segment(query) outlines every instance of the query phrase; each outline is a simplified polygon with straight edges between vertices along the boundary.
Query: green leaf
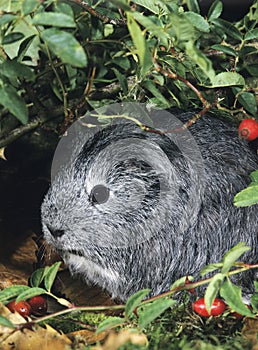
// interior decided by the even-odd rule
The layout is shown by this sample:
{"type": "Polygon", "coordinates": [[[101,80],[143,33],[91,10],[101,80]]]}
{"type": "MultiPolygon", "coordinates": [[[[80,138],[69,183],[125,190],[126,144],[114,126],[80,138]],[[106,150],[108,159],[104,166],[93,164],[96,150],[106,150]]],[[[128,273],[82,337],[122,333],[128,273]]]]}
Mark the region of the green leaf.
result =
{"type": "Polygon", "coordinates": [[[212,278],[206,289],[204,299],[205,299],[205,303],[208,313],[210,313],[211,307],[222,283],[225,277],[226,276],[222,273],[216,273],[212,278]]]}
{"type": "Polygon", "coordinates": [[[240,313],[240,314],[246,316],[253,317],[255,316],[250,310],[243,302],[242,299],[242,295],[241,288],[235,285],[227,278],[220,289],[220,293],[221,297],[225,299],[225,301],[233,311],[240,313]]]}
{"type": "Polygon", "coordinates": [[[26,54],[31,45],[33,41],[36,37],[34,34],[26,38],[21,42],[17,55],[17,61],[19,61],[21,62],[26,54]]]}
{"type": "Polygon", "coordinates": [[[232,86],[241,85],[241,86],[245,85],[245,81],[243,77],[238,73],[234,72],[223,72],[218,74],[212,79],[211,80],[212,86],[209,86],[213,88],[221,87],[232,86]]]}
{"type": "Polygon", "coordinates": [[[165,29],[155,24],[149,17],[143,15],[143,14],[136,12],[132,12],[134,13],[130,13],[130,17],[131,16],[139,23],[149,31],[151,35],[156,36],[160,41],[161,45],[167,46],[168,41],[170,40],[170,36],[165,30],[165,29]]]}
{"type": "Polygon", "coordinates": [[[62,2],[57,2],[53,5],[55,5],[55,12],[58,12],[63,13],[73,18],[74,16],[73,10],[71,6],[69,4],[62,2]]]}
{"type": "Polygon", "coordinates": [[[3,38],[2,43],[4,45],[11,44],[20,40],[24,38],[24,34],[19,32],[13,32],[9,34],[8,34],[3,38]]]}
{"type": "Polygon", "coordinates": [[[240,41],[242,40],[242,35],[241,33],[234,25],[227,21],[220,18],[216,19],[213,19],[211,22],[216,26],[221,29],[230,37],[240,41]]]}
{"type": "Polygon", "coordinates": [[[208,19],[211,21],[218,18],[221,14],[223,9],[223,5],[221,1],[219,0],[215,0],[212,4],[208,12],[208,19]]]}
{"type": "Polygon", "coordinates": [[[113,328],[121,325],[125,323],[126,322],[124,318],[116,317],[109,317],[109,318],[105,320],[100,323],[96,332],[96,334],[98,334],[104,331],[106,331],[113,328]]]}
{"type": "Polygon", "coordinates": [[[146,48],[146,44],[144,36],[144,33],[142,32],[140,27],[131,15],[129,12],[127,15],[127,20],[128,28],[134,44],[136,48],[138,57],[142,66],[143,66],[145,57],[146,48]]]}
{"type": "Polygon", "coordinates": [[[257,183],[258,185],[258,170],[254,171],[250,174],[250,176],[252,180],[252,182],[257,183]]]}
{"type": "Polygon", "coordinates": [[[29,289],[30,289],[30,287],[23,285],[14,285],[9,287],[8,287],[0,291],[0,302],[4,303],[8,303],[11,299],[13,299],[23,292],[29,289]]]}
{"type": "Polygon", "coordinates": [[[16,302],[29,299],[35,296],[42,295],[40,294],[45,294],[46,292],[47,291],[42,288],[35,287],[31,288],[30,288],[19,294],[20,295],[16,298],[16,302]]]}
{"type": "Polygon", "coordinates": [[[201,270],[200,275],[202,277],[207,274],[211,272],[213,272],[221,268],[222,267],[222,263],[213,263],[215,264],[210,264],[206,266],[201,270]]]}
{"type": "Polygon", "coordinates": [[[247,32],[244,38],[245,41],[249,40],[253,40],[258,38],[258,28],[254,28],[256,29],[253,29],[247,32]]]}
{"type": "Polygon", "coordinates": [[[72,34],[55,28],[45,29],[41,34],[42,38],[49,47],[51,51],[65,63],[71,64],[73,66],[81,68],[85,68],[87,64],[87,57],[80,43],[76,40],[72,34]]]}
{"type": "Polygon", "coordinates": [[[34,74],[32,70],[26,65],[21,63],[14,60],[7,60],[9,61],[4,61],[0,66],[0,74],[7,77],[11,79],[15,77],[18,77],[23,78],[28,81],[33,81],[34,79],[34,74]]]}
{"type": "Polygon", "coordinates": [[[57,12],[58,13],[50,12],[43,12],[35,15],[32,21],[32,24],[37,25],[43,25],[55,27],[71,28],[75,28],[76,27],[76,23],[74,21],[73,17],[70,16],[66,14],[57,12]]]}
{"type": "Polygon", "coordinates": [[[180,278],[175,281],[170,288],[170,290],[172,290],[176,288],[181,286],[185,286],[186,282],[186,278],[188,278],[188,281],[193,281],[194,279],[194,277],[192,276],[184,276],[180,278]]]}
{"type": "Polygon", "coordinates": [[[257,105],[256,101],[255,96],[254,94],[250,92],[242,91],[238,88],[233,88],[232,90],[235,95],[236,95],[237,99],[242,106],[249,112],[253,115],[255,116],[257,112],[257,105]]]}
{"type": "Polygon", "coordinates": [[[253,310],[253,312],[257,313],[258,311],[258,281],[254,281],[255,292],[252,296],[251,299],[251,303],[253,310]]]}
{"type": "Polygon", "coordinates": [[[187,6],[189,10],[195,13],[199,14],[200,12],[200,8],[197,0],[187,0],[186,3],[187,1],[187,6]]]}
{"type": "Polygon", "coordinates": [[[193,26],[199,30],[199,31],[208,33],[210,30],[208,22],[200,15],[196,13],[192,12],[187,12],[184,14],[187,19],[191,22],[193,26]]]}
{"type": "Polygon", "coordinates": [[[10,320],[5,317],[1,315],[0,316],[0,325],[4,327],[9,327],[7,328],[15,329],[16,327],[10,320]]]}
{"type": "Polygon", "coordinates": [[[23,0],[22,3],[22,13],[24,16],[29,14],[30,13],[34,12],[39,6],[41,2],[38,0],[23,0]]]}
{"type": "Polygon", "coordinates": [[[26,124],[28,120],[28,110],[25,101],[20,97],[15,88],[14,88],[10,85],[4,84],[6,85],[0,85],[0,104],[9,110],[9,112],[15,116],[22,124],[26,124]]]}
{"type": "Polygon", "coordinates": [[[30,283],[31,287],[39,287],[39,286],[43,280],[46,272],[49,268],[48,266],[44,268],[40,268],[34,271],[30,277],[30,283]]]}
{"type": "Polygon", "coordinates": [[[128,91],[128,84],[127,77],[123,74],[119,72],[116,68],[112,68],[112,69],[116,76],[123,91],[123,94],[126,95],[127,95],[128,91]]]}
{"type": "Polygon", "coordinates": [[[244,207],[252,205],[258,203],[258,184],[256,183],[252,183],[254,184],[251,184],[245,189],[238,193],[234,198],[234,205],[238,207],[244,207]]]}
{"type": "Polygon", "coordinates": [[[186,52],[191,59],[198,65],[206,76],[212,81],[215,79],[215,72],[212,66],[212,62],[204,55],[202,51],[197,48],[192,41],[190,41],[185,44],[186,50],[186,52]]]}
{"type": "Polygon", "coordinates": [[[258,64],[251,64],[245,67],[249,74],[254,77],[256,78],[258,75],[258,64]]]}
{"type": "Polygon", "coordinates": [[[168,108],[170,105],[169,101],[167,100],[159,90],[157,87],[157,86],[154,81],[150,80],[146,80],[145,82],[144,80],[143,86],[155,96],[161,103],[164,107],[164,108],[168,108]]]}
{"type": "Polygon", "coordinates": [[[61,264],[60,260],[59,262],[54,263],[53,265],[49,267],[45,274],[44,279],[44,284],[47,291],[50,292],[51,289],[54,281],[56,277],[58,270],[61,264]]]}
{"type": "Polygon", "coordinates": [[[134,0],[134,3],[143,7],[157,15],[161,12],[162,9],[163,13],[168,13],[168,10],[166,4],[165,5],[164,1],[158,0],[152,1],[154,0],[134,0]]]}
{"type": "Polygon", "coordinates": [[[221,51],[226,54],[233,56],[236,56],[236,54],[235,50],[228,46],[217,44],[216,45],[212,45],[211,48],[216,50],[221,51]]]}
{"type": "Polygon", "coordinates": [[[225,274],[228,272],[233,265],[239,258],[242,255],[247,251],[250,250],[250,247],[245,245],[245,243],[244,242],[240,242],[227,252],[224,256],[222,260],[223,266],[221,272],[225,274]]]}
{"type": "Polygon", "coordinates": [[[17,16],[16,15],[8,14],[4,14],[4,15],[0,17],[0,26],[2,26],[6,24],[11,22],[17,18],[17,16]]]}
{"type": "Polygon", "coordinates": [[[144,328],[148,325],[154,320],[158,317],[167,309],[172,306],[176,303],[176,300],[170,299],[158,299],[144,306],[144,308],[140,313],[138,321],[140,329],[144,328]]]}
{"type": "Polygon", "coordinates": [[[140,290],[128,298],[127,302],[126,303],[125,311],[126,315],[128,318],[132,316],[133,312],[134,311],[136,307],[138,307],[141,302],[147,295],[152,290],[148,289],[142,289],[144,290],[140,290]]]}

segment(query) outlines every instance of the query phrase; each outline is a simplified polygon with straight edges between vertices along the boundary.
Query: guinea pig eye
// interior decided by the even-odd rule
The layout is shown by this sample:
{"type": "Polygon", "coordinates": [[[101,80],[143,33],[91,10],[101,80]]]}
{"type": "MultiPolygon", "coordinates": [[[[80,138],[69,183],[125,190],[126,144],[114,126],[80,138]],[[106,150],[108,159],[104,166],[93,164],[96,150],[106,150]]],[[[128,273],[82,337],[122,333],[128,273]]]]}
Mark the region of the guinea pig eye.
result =
{"type": "Polygon", "coordinates": [[[90,195],[90,199],[93,204],[101,204],[106,203],[109,197],[109,189],[103,185],[96,185],[96,187],[95,185],[91,191],[90,195]]]}

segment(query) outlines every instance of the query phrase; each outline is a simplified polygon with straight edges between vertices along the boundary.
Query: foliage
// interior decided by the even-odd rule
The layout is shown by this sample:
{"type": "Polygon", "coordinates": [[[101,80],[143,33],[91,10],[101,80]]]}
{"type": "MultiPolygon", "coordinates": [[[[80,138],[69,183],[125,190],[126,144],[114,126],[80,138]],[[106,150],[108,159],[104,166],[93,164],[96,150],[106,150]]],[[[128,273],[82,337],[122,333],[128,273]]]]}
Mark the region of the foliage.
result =
{"type": "Polygon", "coordinates": [[[105,2],[92,0],[87,2],[70,0],[66,1],[52,0],[41,2],[37,0],[10,1],[4,0],[1,8],[0,21],[1,28],[0,43],[0,104],[3,108],[0,117],[0,125],[3,136],[0,140],[0,148],[5,146],[21,135],[35,128],[35,123],[31,123],[37,117],[37,126],[57,117],[66,127],[86,110],[108,103],[120,100],[147,102],[163,107],[196,108],[206,108],[230,117],[255,116],[257,112],[255,94],[257,71],[257,43],[258,31],[256,27],[258,16],[257,2],[255,2],[246,16],[235,24],[220,18],[223,7],[221,0],[214,1],[206,17],[202,17],[197,0],[186,1],[178,0],[160,1],[139,0],[131,2],[124,0],[105,2]],[[12,137],[5,136],[12,131],[12,137]],[[28,127],[23,129],[22,124],[28,127]]]}
{"type": "MultiPolygon", "coordinates": [[[[194,282],[192,278],[189,279],[185,277],[175,282],[170,291],[154,297],[146,299],[150,291],[149,289],[139,291],[130,297],[125,305],[84,307],[85,306],[76,307],[66,302],[67,308],[56,313],[37,318],[33,323],[49,324],[66,333],[76,330],[87,328],[93,330],[97,330],[96,334],[114,329],[129,329],[137,334],[144,332],[148,335],[149,342],[148,349],[180,349],[184,350],[193,349],[221,349],[223,343],[223,349],[248,349],[249,343],[239,336],[240,324],[232,315],[233,311],[251,317],[256,315],[258,308],[258,283],[254,282],[256,290],[251,299],[252,305],[252,311],[243,304],[241,293],[241,289],[231,282],[231,276],[258,267],[257,265],[247,265],[238,261],[241,255],[250,249],[241,242],[225,254],[221,262],[209,265],[202,270],[201,276],[214,272],[211,277],[194,282]],[[206,307],[209,308],[217,294],[221,294],[229,308],[219,317],[201,318],[193,313],[189,304],[190,294],[186,294],[186,290],[190,290],[208,284],[205,294],[206,307]],[[108,316],[101,313],[93,314],[93,312],[111,310],[121,310],[120,316],[108,316]],[[179,301],[170,297],[175,294],[185,289],[185,293],[179,301]]],[[[0,300],[5,304],[14,298],[21,300],[43,293],[55,298],[59,302],[65,306],[64,299],[58,298],[50,291],[60,264],[59,262],[49,267],[41,268],[35,271],[30,278],[30,287],[20,285],[8,287],[0,292],[0,300]],[[46,288],[40,288],[41,284],[46,288]]],[[[7,318],[0,316],[0,325],[12,328],[20,327],[18,325],[13,325],[7,318]]],[[[129,343],[123,345],[122,349],[143,349],[147,346],[135,345],[129,343]]]]}
{"type": "Polygon", "coordinates": [[[258,203],[258,171],[255,171],[250,174],[252,182],[250,183],[248,187],[237,194],[234,199],[234,204],[237,206],[242,207],[252,205],[258,203]]]}

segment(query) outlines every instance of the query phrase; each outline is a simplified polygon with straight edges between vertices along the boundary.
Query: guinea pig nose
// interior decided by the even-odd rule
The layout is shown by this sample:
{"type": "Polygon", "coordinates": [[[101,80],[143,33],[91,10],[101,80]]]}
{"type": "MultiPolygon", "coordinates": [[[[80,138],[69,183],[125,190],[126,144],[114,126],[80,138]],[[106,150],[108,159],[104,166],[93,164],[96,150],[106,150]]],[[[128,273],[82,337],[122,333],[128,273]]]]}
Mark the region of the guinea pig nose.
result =
{"type": "Polygon", "coordinates": [[[47,226],[47,227],[52,236],[56,238],[60,237],[64,235],[65,231],[61,229],[55,229],[52,227],[48,225],[47,226]]]}

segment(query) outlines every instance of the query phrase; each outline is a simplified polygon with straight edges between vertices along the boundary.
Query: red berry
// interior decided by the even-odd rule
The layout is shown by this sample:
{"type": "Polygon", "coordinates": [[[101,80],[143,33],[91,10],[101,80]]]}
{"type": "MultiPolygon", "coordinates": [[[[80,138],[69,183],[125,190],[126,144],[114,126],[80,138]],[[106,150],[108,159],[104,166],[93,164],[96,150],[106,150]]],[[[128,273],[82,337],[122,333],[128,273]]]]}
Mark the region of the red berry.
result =
{"type": "Polygon", "coordinates": [[[30,316],[31,312],[31,308],[30,304],[26,301],[21,301],[17,303],[16,302],[14,299],[13,301],[9,303],[6,305],[9,310],[14,313],[15,311],[19,313],[21,316],[26,317],[30,316]]]}
{"type": "Polygon", "coordinates": [[[258,123],[256,120],[249,118],[251,119],[244,119],[240,124],[238,129],[239,137],[242,139],[246,139],[249,141],[251,141],[257,138],[258,136],[258,123]]]}
{"type": "Polygon", "coordinates": [[[47,303],[46,299],[42,296],[35,296],[28,300],[29,305],[30,303],[31,309],[33,314],[37,315],[41,315],[46,313],[47,311],[47,303]]]}
{"type": "Polygon", "coordinates": [[[211,307],[210,313],[208,313],[204,300],[204,298],[200,298],[194,302],[192,306],[194,311],[198,314],[205,317],[213,316],[217,316],[222,314],[225,311],[226,305],[223,300],[219,299],[220,298],[215,298],[213,303],[211,307]]]}

